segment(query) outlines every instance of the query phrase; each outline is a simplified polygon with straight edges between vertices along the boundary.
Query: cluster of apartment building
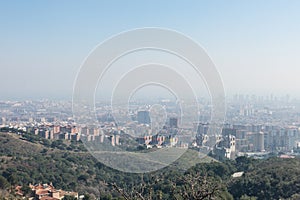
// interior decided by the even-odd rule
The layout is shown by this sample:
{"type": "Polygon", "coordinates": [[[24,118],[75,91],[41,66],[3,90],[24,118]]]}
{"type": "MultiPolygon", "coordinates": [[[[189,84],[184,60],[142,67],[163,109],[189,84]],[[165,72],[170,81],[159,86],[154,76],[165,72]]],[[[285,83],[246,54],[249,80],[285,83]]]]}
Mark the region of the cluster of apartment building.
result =
{"type": "Polygon", "coordinates": [[[258,125],[234,125],[226,124],[223,128],[221,134],[209,134],[208,130],[210,125],[208,123],[202,124],[204,123],[198,125],[196,139],[193,145],[202,148],[209,148],[216,153],[221,155],[227,158],[234,158],[238,155],[257,152],[266,152],[264,153],[276,152],[293,153],[294,150],[300,148],[300,132],[299,127],[295,126],[290,126],[282,127],[278,126],[258,125]]]}
{"type": "Polygon", "coordinates": [[[61,139],[59,140],[63,140],[80,141],[78,140],[93,141],[99,142],[101,143],[109,141],[113,147],[120,144],[120,130],[117,129],[112,126],[98,127],[93,127],[69,125],[57,125],[47,124],[49,125],[31,126],[26,126],[26,132],[28,132],[39,136],[46,139],[56,140],[61,139]]]}
{"type": "Polygon", "coordinates": [[[118,127],[115,122],[105,122],[100,125],[102,126],[93,126],[79,125],[73,122],[47,121],[36,123],[29,122],[11,121],[11,118],[9,123],[2,123],[1,127],[13,128],[36,135],[46,139],[55,140],[64,140],[77,141],[81,140],[88,141],[93,141],[101,143],[109,143],[113,146],[121,145],[120,139],[122,136],[126,137],[130,137],[135,140],[141,145],[145,145],[149,148],[156,146],[159,148],[165,146],[175,146],[179,141],[176,135],[178,131],[178,119],[174,117],[169,118],[169,122],[164,126],[162,130],[157,131],[152,129],[151,124],[149,111],[142,110],[142,111],[137,112],[137,120],[118,127]]]}
{"type": "Polygon", "coordinates": [[[155,146],[155,147],[159,148],[166,147],[173,147],[177,145],[179,141],[178,137],[175,135],[171,134],[167,134],[157,133],[159,134],[151,135],[145,135],[147,136],[137,138],[138,143],[142,145],[146,145],[147,148],[151,148],[155,146]]]}

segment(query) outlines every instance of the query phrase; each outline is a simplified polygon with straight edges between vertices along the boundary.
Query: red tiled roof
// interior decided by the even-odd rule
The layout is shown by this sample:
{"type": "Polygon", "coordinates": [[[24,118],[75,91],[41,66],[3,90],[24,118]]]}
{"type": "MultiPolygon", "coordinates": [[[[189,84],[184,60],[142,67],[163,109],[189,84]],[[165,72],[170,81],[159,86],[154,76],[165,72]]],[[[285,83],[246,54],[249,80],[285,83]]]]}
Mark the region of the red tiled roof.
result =
{"type": "Polygon", "coordinates": [[[45,196],[45,197],[40,198],[40,200],[60,200],[57,198],[49,197],[45,196]]]}
{"type": "Polygon", "coordinates": [[[36,193],[38,195],[47,194],[50,192],[48,190],[40,189],[41,190],[37,190],[36,193]]]}

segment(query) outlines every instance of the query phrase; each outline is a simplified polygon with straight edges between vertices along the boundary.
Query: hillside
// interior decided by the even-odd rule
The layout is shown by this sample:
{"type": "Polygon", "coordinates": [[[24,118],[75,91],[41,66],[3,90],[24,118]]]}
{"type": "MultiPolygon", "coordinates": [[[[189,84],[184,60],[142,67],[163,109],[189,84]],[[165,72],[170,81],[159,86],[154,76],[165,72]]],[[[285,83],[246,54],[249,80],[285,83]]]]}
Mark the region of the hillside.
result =
{"type": "MultiPolygon", "coordinates": [[[[80,191],[80,193],[92,193],[95,195],[110,193],[111,188],[108,188],[107,183],[117,182],[120,186],[125,187],[136,184],[148,178],[140,174],[129,174],[120,172],[105,166],[99,162],[84,149],[83,144],[79,142],[59,141],[53,141],[45,140],[39,137],[32,135],[21,136],[14,133],[0,133],[0,173],[13,185],[17,184],[22,185],[30,183],[51,182],[58,188],[80,191]]],[[[184,155],[171,166],[168,169],[183,171],[189,167],[201,162],[210,162],[215,161],[211,158],[205,158],[199,159],[198,151],[192,150],[188,150],[184,155]]],[[[154,173],[148,175],[152,177],[154,173]]],[[[167,171],[166,168],[161,171],[167,171]]]]}
{"type": "MultiPolygon", "coordinates": [[[[135,194],[139,191],[149,199],[171,199],[175,198],[180,199],[192,198],[183,195],[192,193],[191,185],[201,194],[205,191],[216,191],[211,195],[216,199],[299,199],[300,195],[300,159],[283,159],[274,157],[266,160],[256,160],[244,157],[239,157],[235,161],[227,160],[223,162],[218,162],[208,157],[200,159],[197,151],[193,150],[188,150],[181,158],[171,165],[155,172],[144,174],[140,174],[124,173],[108,167],[99,162],[85,150],[81,142],[53,141],[47,141],[32,135],[22,136],[12,133],[0,133],[0,196],[7,192],[11,185],[26,185],[30,183],[52,183],[58,188],[77,191],[81,194],[89,194],[92,198],[101,197],[101,199],[121,199],[118,191],[125,191],[135,194]],[[239,171],[245,172],[243,176],[239,178],[232,178],[231,175],[239,171]]],[[[133,196],[131,199],[141,199],[133,196]]],[[[210,199],[210,197],[206,197],[202,199],[210,199]]]]}

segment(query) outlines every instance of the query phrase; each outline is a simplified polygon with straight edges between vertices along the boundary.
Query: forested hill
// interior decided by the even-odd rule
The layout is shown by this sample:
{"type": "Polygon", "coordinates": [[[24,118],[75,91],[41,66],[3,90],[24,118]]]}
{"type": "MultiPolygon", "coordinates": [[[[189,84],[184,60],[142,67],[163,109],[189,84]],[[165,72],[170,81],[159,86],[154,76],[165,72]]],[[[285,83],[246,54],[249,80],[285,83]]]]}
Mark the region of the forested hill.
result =
{"type": "Polygon", "coordinates": [[[300,189],[300,161],[298,158],[292,159],[271,158],[266,160],[255,160],[244,157],[239,157],[234,161],[216,162],[211,159],[204,163],[200,163],[191,168],[186,171],[177,169],[177,166],[192,159],[197,160],[192,149],[179,161],[173,165],[156,172],[147,174],[129,174],[120,172],[105,166],[92,157],[85,149],[82,143],[78,142],[54,141],[45,140],[33,135],[22,136],[12,133],[0,133],[0,196],[4,196],[14,185],[26,185],[30,183],[52,183],[57,188],[77,191],[81,194],[86,194],[86,197],[106,199],[125,199],[121,195],[120,190],[124,191],[132,199],[141,199],[136,194],[142,195],[144,199],[198,199],[202,196],[204,200],[210,198],[221,199],[299,199],[300,189]],[[244,175],[239,178],[232,178],[231,175],[239,171],[245,171],[244,175]],[[194,194],[194,196],[187,196],[194,194]]]}

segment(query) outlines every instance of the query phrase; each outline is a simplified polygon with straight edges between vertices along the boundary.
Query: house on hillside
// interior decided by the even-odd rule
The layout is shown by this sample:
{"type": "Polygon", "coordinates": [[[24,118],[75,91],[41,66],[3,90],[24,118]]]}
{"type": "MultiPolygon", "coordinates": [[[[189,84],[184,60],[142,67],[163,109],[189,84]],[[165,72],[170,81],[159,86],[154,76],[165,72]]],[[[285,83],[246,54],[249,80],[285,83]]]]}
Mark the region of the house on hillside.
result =
{"type": "MultiPolygon", "coordinates": [[[[59,189],[55,189],[55,188],[52,183],[48,184],[37,184],[35,185],[29,184],[29,186],[32,192],[31,197],[30,197],[27,199],[34,200],[61,200],[65,197],[67,196],[71,196],[77,199],[79,199],[79,197],[78,192],[68,191],[61,190],[59,189]]],[[[17,195],[18,194],[19,196],[23,196],[22,188],[21,186],[17,186],[15,189],[17,195]]]]}

